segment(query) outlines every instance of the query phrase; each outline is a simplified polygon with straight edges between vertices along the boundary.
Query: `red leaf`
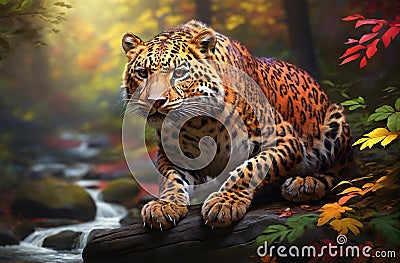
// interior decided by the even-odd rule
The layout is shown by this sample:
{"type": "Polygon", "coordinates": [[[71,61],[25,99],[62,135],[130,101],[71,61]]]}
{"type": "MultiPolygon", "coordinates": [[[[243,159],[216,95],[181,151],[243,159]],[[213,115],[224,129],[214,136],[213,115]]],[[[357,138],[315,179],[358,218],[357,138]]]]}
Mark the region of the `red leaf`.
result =
{"type": "Polygon", "coordinates": [[[366,42],[370,40],[378,35],[378,33],[368,33],[370,34],[366,34],[361,37],[359,43],[361,44],[366,42]]]}
{"type": "Polygon", "coordinates": [[[348,41],[344,43],[346,44],[349,44],[358,43],[359,41],[355,39],[351,38],[348,38],[348,41]]]}
{"type": "MultiPolygon", "coordinates": [[[[381,22],[382,22],[382,20],[372,19],[364,19],[362,20],[358,20],[356,23],[355,28],[358,28],[360,26],[369,24],[370,25],[377,24],[381,22]]],[[[383,20],[385,23],[387,22],[383,20]]]]}
{"type": "Polygon", "coordinates": [[[349,57],[348,57],[341,62],[340,65],[342,65],[352,61],[358,58],[361,54],[357,54],[353,55],[349,57]]]}
{"type": "Polygon", "coordinates": [[[391,41],[392,40],[399,34],[400,30],[400,28],[396,27],[391,27],[382,35],[382,39],[385,47],[386,48],[388,47],[391,41]]]}
{"type": "MultiPolygon", "coordinates": [[[[367,62],[367,60],[365,56],[361,59],[360,64],[360,68],[362,68],[366,66],[367,62]]],[[[345,202],[343,204],[349,200],[351,198],[346,199],[348,200],[341,200],[343,201],[345,202]]],[[[344,197],[348,197],[350,196],[346,196],[344,197]]],[[[352,195],[351,197],[353,197],[352,195]]]]}
{"type": "Polygon", "coordinates": [[[364,19],[365,17],[361,15],[357,14],[353,14],[355,15],[351,15],[343,18],[342,20],[345,21],[351,21],[359,19],[364,19]]]}
{"type": "Polygon", "coordinates": [[[378,24],[372,28],[372,32],[377,32],[382,28],[383,24],[384,23],[380,23],[378,24]]]}
{"type": "Polygon", "coordinates": [[[357,45],[352,47],[351,47],[347,49],[345,53],[340,57],[340,59],[348,56],[362,49],[365,49],[366,47],[362,45],[357,45]]]}
{"type": "Polygon", "coordinates": [[[380,41],[379,39],[375,39],[374,41],[367,45],[366,55],[369,59],[370,58],[375,55],[377,51],[377,47],[376,47],[378,42],[380,41]]]}

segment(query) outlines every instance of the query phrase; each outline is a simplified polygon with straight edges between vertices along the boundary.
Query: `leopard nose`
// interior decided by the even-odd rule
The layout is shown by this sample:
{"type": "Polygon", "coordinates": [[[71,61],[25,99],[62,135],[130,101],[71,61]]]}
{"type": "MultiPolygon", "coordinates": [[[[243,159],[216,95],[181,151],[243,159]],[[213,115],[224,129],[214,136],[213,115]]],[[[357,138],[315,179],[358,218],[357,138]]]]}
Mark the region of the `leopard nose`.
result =
{"type": "Polygon", "coordinates": [[[151,99],[149,98],[148,100],[151,105],[152,103],[152,106],[156,108],[160,108],[162,105],[166,103],[167,99],[165,98],[161,98],[151,99]]]}

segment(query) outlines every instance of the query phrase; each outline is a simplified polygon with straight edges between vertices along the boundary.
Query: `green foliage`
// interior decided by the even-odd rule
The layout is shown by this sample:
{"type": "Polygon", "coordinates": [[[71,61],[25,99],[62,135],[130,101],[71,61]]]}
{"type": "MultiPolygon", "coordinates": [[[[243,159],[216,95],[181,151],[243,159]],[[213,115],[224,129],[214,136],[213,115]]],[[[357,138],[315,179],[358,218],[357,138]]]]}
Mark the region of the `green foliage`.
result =
{"type": "Polygon", "coordinates": [[[366,108],[365,101],[363,97],[358,97],[358,98],[345,101],[340,104],[343,106],[349,106],[349,110],[354,110],[358,108],[366,108]]]}
{"type": "Polygon", "coordinates": [[[382,237],[386,239],[388,243],[394,246],[400,246],[400,212],[396,212],[398,213],[390,214],[375,214],[369,223],[369,225],[375,229],[380,233],[382,237]]]}
{"type": "Polygon", "coordinates": [[[316,214],[306,214],[304,215],[292,217],[287,220],[284,225],[269,225],[255,241],[259,244],[263,244],[266,240],[270,245],[275,241],[281,242],[286,239],[289,243],[292,243],[303,235],[306,229],[310,229],[315,226],[319,216],[316,214]]]}
{"type": "Polygon", "coordinates": [[[44,45],[45,43],[43,39],[46,32],[57,32],[60,31],[55,26],[65,19],[65,12],[61,9],[72,8],[72,6],[61,1],[56,2],[52,1],[34,0],[0,0],[0,5],[2,5],[0,9],[0,61],[2,58],[4,53],[8,51],[12,46],[21,43],[14,41],[18,39],[37,45],[44,45]]]}

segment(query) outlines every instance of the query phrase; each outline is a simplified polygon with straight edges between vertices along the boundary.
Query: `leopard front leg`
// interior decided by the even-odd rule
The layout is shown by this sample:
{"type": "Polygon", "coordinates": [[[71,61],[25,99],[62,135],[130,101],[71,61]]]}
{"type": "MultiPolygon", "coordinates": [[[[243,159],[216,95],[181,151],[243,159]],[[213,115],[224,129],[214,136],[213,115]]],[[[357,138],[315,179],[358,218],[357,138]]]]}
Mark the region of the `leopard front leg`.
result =
{"type": "Polygon", "coordinates": [[[189,196],[186,188],[187,184],[182,176],[167,159],[164,152],[160,149],[158,157],[158,168],[163,177],[160,183],[160,195],[158,199],[151,201],[144,206],[141,211],[141,215],[145,225],[162,230],[168,229],[177,224],[180,220],[186,216],[188,211],[187,207],[189,204],[189,196]]]}
{"type": "Polygon", "coordinates": [[[272,183],[279,177],[286,177],[289,172],[298,164],[303,161],[304,152],[304,148],[299,138],[295,134],[289,123],[281,123],[277,128],[276,145],[261,152],[238,167],[235,171],[231,172],[229,177],[217,192],[212,193],[205,201],[202,208],[202,216],[207,226],[216,227],[225,227],[243,218],[251,203],[256,190],[265,184],[272,183]],[[285,131],[283,134],[282,129],[285,131]]]}

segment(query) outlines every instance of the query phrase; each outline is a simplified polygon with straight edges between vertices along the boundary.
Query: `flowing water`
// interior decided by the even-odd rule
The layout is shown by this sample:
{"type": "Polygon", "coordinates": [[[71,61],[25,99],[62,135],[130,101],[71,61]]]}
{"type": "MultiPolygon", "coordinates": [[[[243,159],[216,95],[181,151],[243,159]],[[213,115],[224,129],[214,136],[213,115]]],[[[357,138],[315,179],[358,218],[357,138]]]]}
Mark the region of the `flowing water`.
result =
{"type": "MultiPolygon", "coordinates": [[[[0,247],[0,262],[64,262],[83,262],[81,254],[91,232],[96,229],[106,229],[115,228],[120,226],[119,220],[125,216],[127,212],[125,208],[119,205],[107,203],[101,200],[100,194],[100,190],[96,189],[91,189],[85,188],[92,197],[95,202],[97,208],[96,213],[96,217],[94,221],[80,224],[48,228],[37,228],[36,230],[17,245],[0,247]],[[74,250],[70,251],[58,251],[42,247],[45,238],[67,230],[77,232],[82,232],[79,241],[74,250]]],[[[84,187],[92,186],[99,182],[93,181],[79,181],[78,184],[84,187]]]]}

